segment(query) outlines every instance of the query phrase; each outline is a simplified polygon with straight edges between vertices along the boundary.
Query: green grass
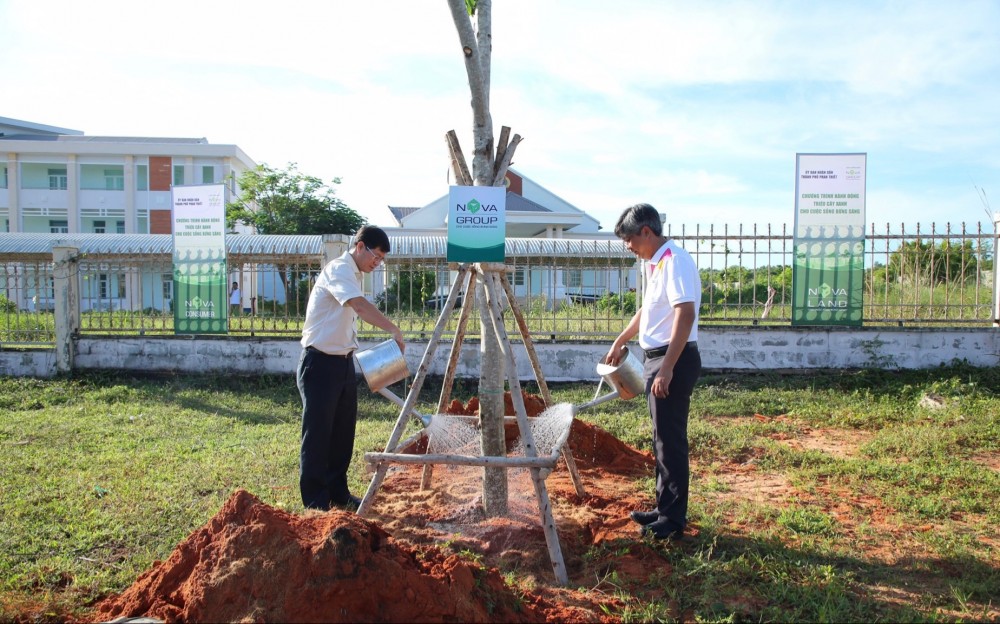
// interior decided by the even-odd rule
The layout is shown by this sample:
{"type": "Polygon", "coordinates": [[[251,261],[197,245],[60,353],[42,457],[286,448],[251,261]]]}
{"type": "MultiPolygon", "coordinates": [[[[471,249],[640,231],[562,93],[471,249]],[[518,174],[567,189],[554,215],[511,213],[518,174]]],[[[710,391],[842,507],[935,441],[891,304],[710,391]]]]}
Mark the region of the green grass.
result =
{"type": "MultiPolygon", "coordinates": [[[[627,579],[610,572],[598,585],[621,599],[621,607],[607,614],[624,621],[929,621],[980,620],[996,613],[1000,571],[1000,474],[980,461],[1000,454],[1000,370],[956,366],[923,371],[887,372],[872,370],[791,376],[772,374],[704,375],[693,398],[689,431],[694,465],[691,517],[701,532],[689,547],[662,550],[673,571],[658,579],[627,579]],[[800,495],[791,501],[737,499],[724,480],[727,469],[752,464],[759,475],[781,475],[800,495]],[[824,428],[864,436],[855,456],[844,458],[778,443],[805,428],[824,428]],[[854,529],[846,534],[830,507],[846,496],[863,500],[848,512],[854,529]],[[884,559],[896,539],[907,539],[912,554],[896,562],[884,559]],[[930,392],[942,398],[940,410],[920,406],[921,398],[930,392]],[[875,504],[889,511],[880,525],[866,516],[875,504]],[[895,589],[902,597],[889,601],[877,588],[895,589]],[[926,532],[907,530],[924,524],[936,527],[926,532]]],[[[297,486],[300,401],[292,377],[136,376],[122,372],[45,380],[0,378],[0,620],[28,619],[23,604],[29,598],[42,606],[29,619],[56,620],[82,615],[101,596],[121,590],[216,513],[235,488],[245,488],[269,504],[301,513],[297,486]]],[[[351,486],[359,494],[368,486],[362,454],[383,448],[398,414],[395,406],[363,389],[351,486]]],[[[649,449],[651,434],[643,400],[609,402],[580,415],[634,447],[649,449]]],[[[592,399],[594,384],[553,385],[556,401],[582,403],[592,399]]],[[[422,392],[418,411],[432,414],[439,389],[433,379],[422,392]]],[[[464,400],[476,393],[472,384],[459,380],[453,395],[464,400]]],[[[651,493],[654,481],[643,477],[638,484],[651,493]]]]}

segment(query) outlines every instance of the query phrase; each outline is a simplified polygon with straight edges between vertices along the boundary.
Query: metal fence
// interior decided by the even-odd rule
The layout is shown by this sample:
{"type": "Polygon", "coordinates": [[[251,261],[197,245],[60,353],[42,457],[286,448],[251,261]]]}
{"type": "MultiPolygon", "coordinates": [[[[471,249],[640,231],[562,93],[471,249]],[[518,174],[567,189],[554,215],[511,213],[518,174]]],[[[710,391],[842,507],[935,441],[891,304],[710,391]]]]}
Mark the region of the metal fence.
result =
{"type": "MultiPolygon", "coordinates": [[[[107,235],[0,235],[0,347],[50,347],[55,339],[55,309],[53,243],[81,248],[74,275],[79,295],[80,335],[173,335],[173,245],[169,236],[107,235]]],[[[865,326],[990,326],[996,319],[997,294],[995,256],[997,240],[993,224],[878,227],[873,224],[866,234],[864,320],[865,326]]],[[[507,239],[507,277],[535,340],[568,341],[608,340],[616,336],[634,312],[642,287],[639,265],[618,240],[550,239],[507,239]]],[[[674,230],[666,232],[694,256],[703,278],[702,325],[789,325],[791,321],[793,235],[787,226],[724,226],[674,230]]],[[[323,263],[323,240],[317,236],[285,237],[236,236],[228,243],[229,276],[241,285],[244,297],[228,318],[229,333],[234,336],[299,336],[309,291],[323,263]]],[[[398,323],[407,338],[428,338],[440,316],[442,304],[458,273],[445,260],[445,238],[392,236],[393,252],[376,272],[366,276],[366,290],[375,304],[398,323]]],[[[448,320],[443,337],[452,336],[458,321],[457,309],[448,320]]],[[[466,331],[478,335],[478,315],[473,314],[466,331]]],[[[381,332],[361,324],[362,337],[375,337],[381,332]]],[[[518,334],[512,315],[506,315],[511,336],[518,334]]]]}

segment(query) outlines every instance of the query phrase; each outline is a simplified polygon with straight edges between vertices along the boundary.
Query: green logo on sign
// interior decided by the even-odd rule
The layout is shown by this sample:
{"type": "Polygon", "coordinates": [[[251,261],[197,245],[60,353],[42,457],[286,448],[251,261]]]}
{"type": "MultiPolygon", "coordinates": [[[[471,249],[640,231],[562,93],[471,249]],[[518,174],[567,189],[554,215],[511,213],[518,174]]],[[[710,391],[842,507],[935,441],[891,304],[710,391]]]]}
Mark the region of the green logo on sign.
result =
{"type": "Polygon", "coordinates": [[[466,208],[469,212],[475,213],[479,211],[482,205],[475,199],[473,199],[466,204],[466,208]]]}

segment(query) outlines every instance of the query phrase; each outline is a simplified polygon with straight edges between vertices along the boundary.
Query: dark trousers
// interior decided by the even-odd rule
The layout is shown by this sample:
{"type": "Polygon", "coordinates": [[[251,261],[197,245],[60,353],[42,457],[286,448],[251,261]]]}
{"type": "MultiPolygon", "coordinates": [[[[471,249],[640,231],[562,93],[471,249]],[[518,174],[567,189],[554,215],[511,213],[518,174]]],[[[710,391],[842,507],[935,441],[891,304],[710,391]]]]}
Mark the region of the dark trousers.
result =
{"type": "Polygon", "coordinates": [[[644,366],[647,400],[652,422],[654,455],[656,471],[656,487],[657,509],[661,518],[666,518],[674,531],[682,531],[686,525],[689,487],[689,451],[687,428],[690,400],[696,382],[701,373],[701,357],[696,345],[687,345],[675,365],[667,397],[658,399],[651,394],[652,382],[662,363],[662,357],[647,359],[644,366]]]}
{"type": "Polygon", "coordinates": [[[304,507],[326,510],[333,504],[347,503],[349,493],[347,474],[353,452],[357,412],[357,384],[353,356],[332,356],[307,347],[302,353],[297,372],[297,384],[303,404],[300,461],[300,490],[304,507]]]}

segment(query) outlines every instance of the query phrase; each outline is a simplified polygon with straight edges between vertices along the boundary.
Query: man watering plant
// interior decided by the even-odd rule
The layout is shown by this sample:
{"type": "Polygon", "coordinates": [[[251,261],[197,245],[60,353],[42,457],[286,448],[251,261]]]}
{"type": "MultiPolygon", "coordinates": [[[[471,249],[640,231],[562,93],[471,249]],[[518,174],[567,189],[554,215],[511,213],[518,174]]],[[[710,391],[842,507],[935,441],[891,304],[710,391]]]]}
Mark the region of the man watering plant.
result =
{"type": "Polygon", "coordinates": [[[348,251],[325,266],[310,293],[301,342],[303,349],[297,371],[297,383],[303,405],[300,462],[300,491],[305,508],[326,510],[334,506],[351,510],[357,509],[361,501],[349,492],[347,474],[353,451],[357,411],[357,388],[353,352],[357,349],[356,318],[389,332],[402,352],[406,349],[400,329],[362,295],[362,274],[371,272],[383,262],[390,249],[389,237],[378,227],[366,226],[357,232],[348,251]]]}
{"type": "Polygon", "coordinates": [[[658,539],[681,539],[687,523],[689,479],[689,454],[687,426],[691,394],[701,371],[701,358],[696,344],[699,309],[701,300],[701,280],[695,263],[689,254],[672,240],[663,236],[660,214],[649,204],[638,204],[624,210],[615,227],[615,233],[632,253],[645,262],[646,282],[641,307],[615,341],[605,359],[606,364],[617,365],[627,356],[626,343],[638,334],[638,343],[645,355],[644,373],[648,407],[651,414],[656,475],[656,508],[652,510],[633,510],[630,517],[638,523],[642,534],[658,539]]]}

